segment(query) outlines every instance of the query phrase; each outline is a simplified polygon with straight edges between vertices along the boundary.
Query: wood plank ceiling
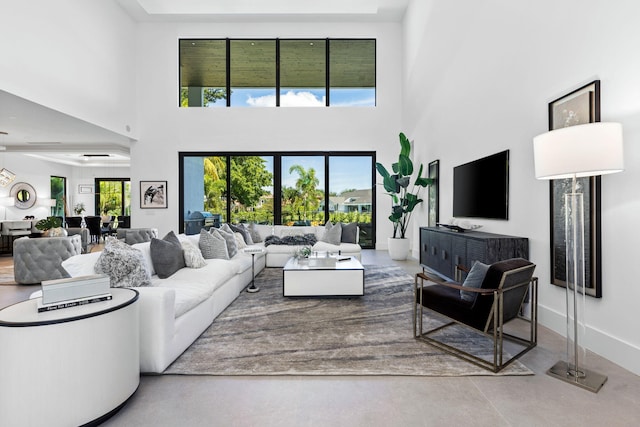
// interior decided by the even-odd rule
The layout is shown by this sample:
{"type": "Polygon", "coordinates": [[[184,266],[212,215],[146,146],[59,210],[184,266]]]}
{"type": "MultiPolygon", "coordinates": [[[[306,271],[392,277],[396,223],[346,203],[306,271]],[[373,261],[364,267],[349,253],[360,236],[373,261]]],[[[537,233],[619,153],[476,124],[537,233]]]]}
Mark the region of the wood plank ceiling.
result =
{"type": "MultiPolygon", "coordinates": [[[[308,39],[306,40],[280,40],[280,70],[281,88],[309,88],[324,87],[326,79],[326,39],[308,39]]],[[[226,40],[208,40],[182,39],[180,43],[180,75],[181,87],[209,87],[218,88],[226,86],[226,40]]],[[[276,77],[276,43],[275,39],[247,40],[231,40],[230,48],[231,87],[275,87],[276,77]]],[[[341,40],[330,40],[330,75],[332,87],[355,88],[368,88],[375,87],[375,40],[341,40]]]]}

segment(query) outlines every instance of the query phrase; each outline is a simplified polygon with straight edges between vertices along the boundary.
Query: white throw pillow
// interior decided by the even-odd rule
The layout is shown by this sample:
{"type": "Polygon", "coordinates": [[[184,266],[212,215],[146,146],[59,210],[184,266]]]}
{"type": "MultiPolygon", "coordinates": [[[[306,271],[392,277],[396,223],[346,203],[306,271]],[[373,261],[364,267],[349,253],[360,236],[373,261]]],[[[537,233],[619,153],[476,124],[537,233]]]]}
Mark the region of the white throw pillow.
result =
{"type": "Polygon", "coordinates": [[[181,243],[183,251],[183,254],[186,266],[190,268],[201,268],[207,265],[207,264],[201,252],[194,244],[187,240],[182,240],[181,243]]]}
{"type": "Polygon", "coordinates": [[[329,220],[325,225],[325,231],[323,236],[321,240],[328,243],[335,245],[340,245],[341,241],[342,228],[339,223],[333,225],[329,220]]]}
{"type": "Polygon", "coordinates": [[[91,253],[74,255],[61,262],[62,266],[71,277],[76,277],[96,274],[94,267],[102,252],[95,252],[91,253]]]}

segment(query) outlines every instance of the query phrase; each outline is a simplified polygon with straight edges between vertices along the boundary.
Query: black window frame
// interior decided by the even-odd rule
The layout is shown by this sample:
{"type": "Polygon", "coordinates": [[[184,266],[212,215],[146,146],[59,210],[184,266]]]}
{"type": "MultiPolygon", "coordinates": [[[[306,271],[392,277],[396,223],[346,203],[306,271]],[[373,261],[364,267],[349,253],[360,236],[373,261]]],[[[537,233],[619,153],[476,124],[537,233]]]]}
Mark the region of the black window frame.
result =
{"type": "MultiPolygon", "coordinates": [[[[185,185],[184,176],[184,157],[208,157],[217,156],[226,158],[227,171],[231,172],[230,161],[233,156],[273,156],[273,173],[274,177],[273,184],[273,205],[274,225],[281,225],[281,204],[282,174],[281,157],[297,156],[324,157],[324,219],[324,223],[330,219],[330,205],[329,201],[330,175],[329,158],[334,157],[348,157],[359,156],[371,158],[371,212],[372,242],[371,246],[362,246],[366,249],[374,249],[376,244],[376,172],[375,168],[376,160],[376,151],[294,151],[260,152],[199,151],[195,152],[178,152],[179,199],[178,220],[178,229],[180,233],[184,233],[185,225],[184,204],[185,185]]],[[[226,219],[232,218],[231,211],[231,204],[227,203],[226,210],[226,219]]],[[[231,179],[226,179],[226,193],[231,194],[231,179]]]]}
{"type": "Polygon", "coordinates": [[[374,45],[374,92],[375,94],[373,107],[377,107],[377,39],[372,37],[354,38],[315,38],[299,37],[297,38],[178,38],[177,42],[178,70],[178,108],[192,108],[190,107],[181,107],[182,71],[180,65],[180,60],[181,50],[180,43],[183,41],[190,41],[194,42],[203,41],[226,41],[226,56],[225,60],[226,78],[226,107],[232,107],[231,102],[231,41],[249,41],[254,40],[275,41],[275,55],[274,59],[275,75],[275,90],[276,108],[280,108],[280,41],[310,41],[325,42],[325,107],[331,107],[330,94],[331,85],[330,60],[331,41],[347,41],[351,40],[366,41],[373,41],[374,45]]]}

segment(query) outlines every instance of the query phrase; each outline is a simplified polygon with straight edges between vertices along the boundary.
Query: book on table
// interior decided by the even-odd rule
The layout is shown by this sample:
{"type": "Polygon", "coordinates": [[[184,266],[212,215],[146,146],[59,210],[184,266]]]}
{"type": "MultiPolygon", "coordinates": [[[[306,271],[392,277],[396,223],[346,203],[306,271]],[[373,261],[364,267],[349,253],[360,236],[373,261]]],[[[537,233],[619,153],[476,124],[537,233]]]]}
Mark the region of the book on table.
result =
{"type": "Polygon", "coordinates": [[[38,312],[43,312],[50,311],[67,308],[80,306],[88,304],[106,301],[111,300],[113,297],[111,293],[99,295],[76,299],[57,302],[48,304],[44,304],[40,298],[37,303],[37,308],[38,312]]]}
{"type": "Polygon", "coordinates": [[[108,275],[97,274],[99,275],[91,275],[43,281],[42,284],[42,304],[47,305],[67,301],[85,299],[95,296],[109,294],[110,292],[110,279],[108,275]]]}

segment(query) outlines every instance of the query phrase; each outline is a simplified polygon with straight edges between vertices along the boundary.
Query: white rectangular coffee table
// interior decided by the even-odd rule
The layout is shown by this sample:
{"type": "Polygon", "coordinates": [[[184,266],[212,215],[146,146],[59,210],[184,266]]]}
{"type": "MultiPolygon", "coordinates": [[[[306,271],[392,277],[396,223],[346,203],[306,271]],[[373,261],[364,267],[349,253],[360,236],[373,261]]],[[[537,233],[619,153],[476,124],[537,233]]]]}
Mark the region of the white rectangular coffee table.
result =
{"type": "Polygon", "coordinates": [[[310,258],[302,261],[293,256],[285,265],[283,269],[283,296],[287,297],[302,296],[364,296],[364,267],[355,257],[347,257],[350,259],[340,261],[335,258],[310,258]]]}

